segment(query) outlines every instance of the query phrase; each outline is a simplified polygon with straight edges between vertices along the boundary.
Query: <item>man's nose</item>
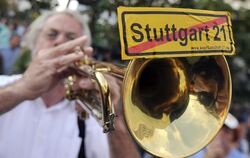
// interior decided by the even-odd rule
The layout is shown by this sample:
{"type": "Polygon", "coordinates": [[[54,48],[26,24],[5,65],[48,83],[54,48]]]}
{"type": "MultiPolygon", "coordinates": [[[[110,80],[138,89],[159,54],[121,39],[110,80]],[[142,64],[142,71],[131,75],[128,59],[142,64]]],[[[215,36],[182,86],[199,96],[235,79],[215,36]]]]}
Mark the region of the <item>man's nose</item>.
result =
{"type": "Polygon", "coordinates": [[[67,41],[66,37],[62,34],[61,34],[59,35],[58,35],[54,42],[54,46],[56,46],[66,42],[67,41]]]}

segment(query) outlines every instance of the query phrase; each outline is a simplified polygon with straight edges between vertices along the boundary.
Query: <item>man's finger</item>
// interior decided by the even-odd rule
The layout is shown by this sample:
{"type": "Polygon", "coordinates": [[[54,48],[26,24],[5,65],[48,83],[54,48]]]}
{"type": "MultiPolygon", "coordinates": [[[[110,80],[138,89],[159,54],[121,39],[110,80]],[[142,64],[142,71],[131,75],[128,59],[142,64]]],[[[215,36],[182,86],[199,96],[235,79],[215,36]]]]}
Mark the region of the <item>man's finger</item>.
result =
{"type": "Polygon", "coordinates": [[[96,85],[94,81],[93,83],[93,80],[89,78],[84,78],[86,79],[83,78],[79,80],[79,86],[80,88],[89,90],[93,89],[97,89],[97,85],[96,85]]]}
{"type": "Polygon", "coordinates": [[[52,58],[53,57],[58,57],[58,56],[70,53],[73,53],[74,48],[78,47],[76,46],[81,46],[85,44],[88,40],[87,36],[84,36],[80,37],[76,39],[65,43],[60,45],[53,48],[51,48],[51,50],[49,52],[52,58]]]}
{"type": "Polygon", "coordinates": [[[58,58],[51,59],[51,61],[54,65],[57,70],[61,70],[59,69],[66,67],[64,66],[68,66],[68,65],[77,61],[84,57],[84,53],[82,52],[77,52],[79,53],[75,53],[63,55],[60,57],[56,57],[58,58]]]}
{"type": "Polygon", "coordinates": [[[92,57],[93,55],[93,48],[91,47],[86,47],[85,49],[84,47],[84,52],[88,57],[92,57]]]}

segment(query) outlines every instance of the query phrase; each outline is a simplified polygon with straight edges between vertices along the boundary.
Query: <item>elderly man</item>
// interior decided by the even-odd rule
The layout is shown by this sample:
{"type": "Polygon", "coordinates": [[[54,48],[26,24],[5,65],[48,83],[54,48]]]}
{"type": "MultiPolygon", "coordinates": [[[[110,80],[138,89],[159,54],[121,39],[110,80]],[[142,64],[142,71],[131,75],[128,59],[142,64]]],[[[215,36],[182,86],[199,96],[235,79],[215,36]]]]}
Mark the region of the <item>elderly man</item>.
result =
{"type": "MultiPolygon", "coordinates": [[[[87,46],[90,42],[86,21],[83,21],[78,14],[67,11],[62,12],[51,12],[41,16],[33,22],[28,31],[26,41],[29,45],[32,51],[32,62],[24,74],[15,76],[0,76],[0,83],[0,110],[2,114],[0,118],[0,157],[7,158],[73,158],[78,156],[80,147],[82,141],[79,136],[79,129],[77,123],[77,114],[75,111],[75,103],[65,99],[64,94],[64,86],[62,81],[65,77],[65,72],[70,64],[80,59],[84,56],[83,52],[72,53],[77,46],[85,46],[84,50],[86,54],[92,54],[92,48],[87,46]]],[[[85,156],[88,158],[135,158],[139,156],[134,144],[129,135],[120,116],[116,122],[116,130],[106,135],[102,133],[102,129],[92,117],[85,121],[85,156]]],[[[119,87],[116,82],[116,80],[109,77],[109,84],[110,84],[114,100],[118,100],[119,96],[119,87]]],[[[90,88],[92,83],[89,79],[82,79],[79,83],[80,88],[90,88]]]]}

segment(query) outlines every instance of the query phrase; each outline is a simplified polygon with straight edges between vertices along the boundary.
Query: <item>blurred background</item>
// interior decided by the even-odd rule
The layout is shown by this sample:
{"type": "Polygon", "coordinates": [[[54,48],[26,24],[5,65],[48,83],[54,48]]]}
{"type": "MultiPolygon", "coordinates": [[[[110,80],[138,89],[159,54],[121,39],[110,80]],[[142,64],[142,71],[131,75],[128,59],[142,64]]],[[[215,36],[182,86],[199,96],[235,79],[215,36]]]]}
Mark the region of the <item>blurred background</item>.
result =
{"type": "Polygon", "coordinates": [[[0,57],[0,74],[22,73],[28,65],[30,59],[29,50],[22,45],[22,40],[28,25],[40,14],[45,11],[51,9],[60,11],[66,8],[79,11],[88,14],[89,22],[93,39],[93,46],[95,50],[95,57],[100,60],[120,63],[120,54],[119,37],[117,25],[117,19],[116,10],[118,6],[150,6],[186,8],[229,11],[232,15],[233,31],[237,55],[232,57],[227,57],[229,63],[232,76],[233,84],[232,112],[239,120],[244,122],[249,127],[250,99],[250,17],[250,0],[0,0],[0,49],[10,45],[18,48],[15,57],[10,57],[9,70],[7,70],[2,66],[4,61],[0,57]]]}
{"type": "MultiPolygon", "coordinates": [[[[233,81],[233,106],[236,104],[243,107],[250,107],[250,68],[249,70],[250,58],[250,0],[172,0],[0,0],[0,24],[0,47],[7,45],[12,34],[15,33],[19,35],[22,39],[26,29],[30,22],[36,18],[41,13],[49,9],[62,10],[67,8],[89,14],[89,22],[93,39],[93,46],[95,49],[95,54],[96,58],[106,61],[120,61],[120,54],[119,37],[117,23],[116,8],[119,6],[150,6],[171,7],[192,8],[199,9],[216,10],[229,11],[232,15],[233,30],[236,47],[237,56],[227,57],[230,65],[233,81]]],[[[28,60],[23,54],[22,60],[18,62],[19,67],[16,66],[14,73],[15,72],[21,73],[27,64],[28,60]]],[[[21,52],[29,51],[24,48],[22,48],[21,52]]]]}

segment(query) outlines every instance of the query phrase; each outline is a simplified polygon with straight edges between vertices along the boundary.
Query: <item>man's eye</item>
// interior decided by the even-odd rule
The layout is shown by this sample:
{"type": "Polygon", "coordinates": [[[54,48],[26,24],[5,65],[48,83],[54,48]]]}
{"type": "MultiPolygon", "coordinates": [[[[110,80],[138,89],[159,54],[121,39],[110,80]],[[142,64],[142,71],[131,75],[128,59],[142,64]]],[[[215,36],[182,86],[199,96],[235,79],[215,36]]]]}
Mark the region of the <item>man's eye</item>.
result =
{"type": "Polygon", "coordinates": [[[47,34],[47,37],[50,39],[55,39],[57,37],[58,33],[56,32],[51,32],[47,34]]]}
{"type": "Polygon", "coordinates": [[[73,40],[77,38],[76,35],[73,35],[70,34],[66,35],[66,37],[68,41],[73,40]]]}

